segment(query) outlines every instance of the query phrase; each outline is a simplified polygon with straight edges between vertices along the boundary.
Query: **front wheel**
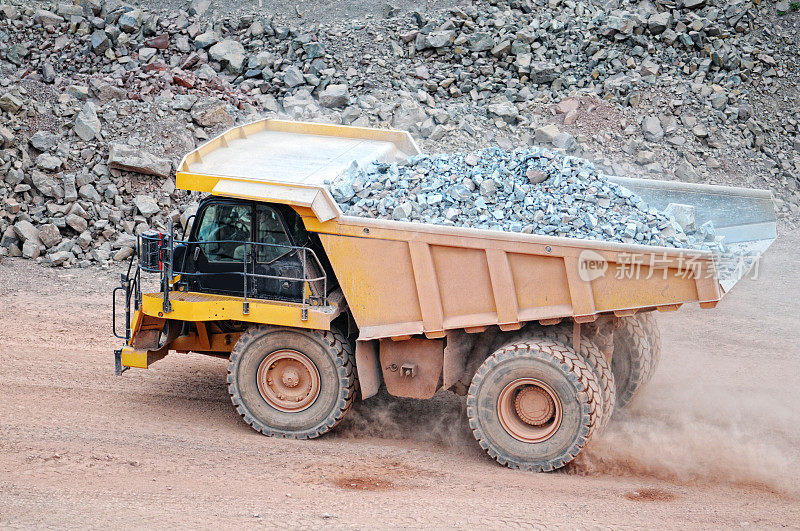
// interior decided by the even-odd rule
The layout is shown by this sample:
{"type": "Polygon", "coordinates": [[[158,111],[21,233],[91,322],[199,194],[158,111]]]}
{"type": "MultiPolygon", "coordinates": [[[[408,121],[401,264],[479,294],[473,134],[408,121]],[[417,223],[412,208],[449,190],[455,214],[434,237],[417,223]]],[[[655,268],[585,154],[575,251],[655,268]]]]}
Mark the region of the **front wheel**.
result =
{"type": "Polygon", "coordinates": [[[336,330],[324,331],[264,326],[250,328],[240,337],[231,353],[228,371],[228,388],[233,404],[246,423],[256,430],[266,435],[302,439],[318,437],[333,428],[344,416],[351,406],[355,395],[356,379],[353,348],[343,335],[336,330]]]}
{"type": "Polygon", "coordinates": [[[596,419],[592,417],[601,409],[600,396],[593,391],[597,386],[596,376],[581,357],[565,344],[550,339],[534,337],[520,340],[500,348],[485,360],[472,379],[467,399],[467,413],[470,427],[482,448],[501,464],[514,468],[536,471],[549,471],[562,467],[576,457],[590,437],[590,430],[596,419]]]}

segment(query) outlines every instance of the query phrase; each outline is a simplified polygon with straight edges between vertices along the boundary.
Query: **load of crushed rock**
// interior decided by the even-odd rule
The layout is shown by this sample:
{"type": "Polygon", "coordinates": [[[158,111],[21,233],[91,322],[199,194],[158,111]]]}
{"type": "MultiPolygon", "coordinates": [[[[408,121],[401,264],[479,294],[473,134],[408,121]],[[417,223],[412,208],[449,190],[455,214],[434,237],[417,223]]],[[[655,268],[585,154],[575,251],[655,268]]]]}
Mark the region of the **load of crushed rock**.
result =
{"type": "Polygon", "coordinates": [[[671,204],[665,213],[657,210],[626,188],[612,182],[589,161],[557,154],[540,147],[510,150],[493,148],[467,153],[418,155],[400,163],[373,162],[363,169],[354,164],[331,183],[331,193],[346,215],[567,237],[682,248],[723,250],[722,238],[717,238],[710,222],[695,228],[691,207],[671,204]]]}

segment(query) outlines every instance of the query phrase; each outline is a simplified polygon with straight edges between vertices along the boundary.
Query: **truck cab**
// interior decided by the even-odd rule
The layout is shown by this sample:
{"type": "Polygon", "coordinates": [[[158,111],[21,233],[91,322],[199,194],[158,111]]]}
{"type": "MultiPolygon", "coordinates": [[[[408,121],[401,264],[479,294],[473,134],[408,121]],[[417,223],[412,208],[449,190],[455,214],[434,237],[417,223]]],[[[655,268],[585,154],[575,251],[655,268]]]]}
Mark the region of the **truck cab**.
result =
{"type": "Polygon", "coordinates": [[[293,302],[302,302],[304,295],[304,278],[317,277],[322,273],[316,263],[308,260],[304,249],[311,249],[319,256],[325,256],[320,250],[319,241],[306,231],[300,217],[292,208],[285,205],[211,196],[201,202],[184,242],[176,245],[173,261],[174,273],[181,275],[177,286],[187,291],[228,295],[293,302]]]}

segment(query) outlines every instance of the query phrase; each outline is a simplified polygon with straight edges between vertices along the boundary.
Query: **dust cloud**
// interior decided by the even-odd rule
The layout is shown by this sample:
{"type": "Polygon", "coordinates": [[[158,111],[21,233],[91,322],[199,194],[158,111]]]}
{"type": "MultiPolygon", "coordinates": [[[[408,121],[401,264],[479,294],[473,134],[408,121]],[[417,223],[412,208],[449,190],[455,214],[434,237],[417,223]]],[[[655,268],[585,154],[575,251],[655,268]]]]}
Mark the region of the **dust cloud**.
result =
{"type": "Polygon", "coordinates": [[[464,398],[448,392],[439,392],[430,400],[403,399],[391,396],[384,389],[378,395],[362,402],[357,402],[335,432],[340,436],[357,438],[370,437],[407,440],[431,444],[452,450],[471,452],[481,452],[474,439],[466,419],[466,407],[464,398]]]}
{"type": "MultiPolygon", "coordinates": [[[[576,475],[652,479],[678,484],[705,485],[726,485],[737,488],[753,488],[791,497],[800,496],[800,473],[798,436],[790,431],[797,419],[788,399],[780,400],[772,394],[761,394],[755,389],[733,389],[684,374],[675,377],[657,373],[656,377],[627,410],[617,411],[605,431],[590,442],[582,454],[561,472],[576,475]]],[[[431,400],[398,399],[383,392],[377,396],[358,403],[336,431],[339,437],[398,439],[430,444],[478,458],[484,455],[474,440],[466,420],[464,399],[449,393],[439,393],[431,400]]]]}
{"type": "Polygon", "coordinates": [[[782,400],[772,394],[761,394],[755,389],[731,389],[703,379],[702,375],[687,375],[680,377],[657,377],[628,410],[617,412],[605,432],[590,443],[580,457],[567,468],[566,473],[589,475],[611,475],[652,478],[676,483],[717,485],[724,484],[736,487],[757,488],[791,496],[800,496],[800,490],[797,435],[791,431],[796,422],[797,411],[792,408],[789,396],[782,400]]]}

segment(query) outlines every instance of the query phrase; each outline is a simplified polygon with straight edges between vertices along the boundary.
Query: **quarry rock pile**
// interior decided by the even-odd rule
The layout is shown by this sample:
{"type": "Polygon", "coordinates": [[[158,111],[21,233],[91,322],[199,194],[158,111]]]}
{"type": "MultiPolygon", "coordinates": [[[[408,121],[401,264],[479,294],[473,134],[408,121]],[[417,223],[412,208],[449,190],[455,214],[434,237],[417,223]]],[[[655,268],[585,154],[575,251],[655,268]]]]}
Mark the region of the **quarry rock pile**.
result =
{"type": "MultiPolygon", "coordinates": [[[[115,0],[40,1],[8,0],[0,4],[0,256],[21,256],[64,268],[107,264],[130,257],[137,234],[188,217],[200,197],[175,188],[173,173],[181,156],[231,126],[266,117],[409,130],[427,152],[467,153],[489,145],[508,151],[543,146],[553,153],[589,159],[605,174],[768,188],[775,193],[779,218],[793,225],[800,219],[800,106],[798,100],[798,12],[766,2],[701,0],[571,2],[560,0],[487,0],[446,9],[414,11],[388,3],[375,17],[366,10],[362,18],[326,16],[289,9],[281,13],[229,11],[216,0],[199,0],[152,10],[115,0]]],[[[593,210],[555,211],[541,202],[532,211],[538,219],[515,218],[508,200],[520,191],[502,178],[491,178],[504,202],[490,202],[472,182],[487,208],[468,222],[475,227],[522,223],[520,230],[605,234],[604,222],[593,210]]],[[[414,198],[374,197],[387,213],[372,213],[419,221],[417,196],[442,197],[443,212],[433,208],[430,215],[450,224],[447,189],[414,192],[414,198]]],[[[645,213],[614,237],[641,241],[672,237],[678,246],[682,237],[654,234],[645,213]]]]}

